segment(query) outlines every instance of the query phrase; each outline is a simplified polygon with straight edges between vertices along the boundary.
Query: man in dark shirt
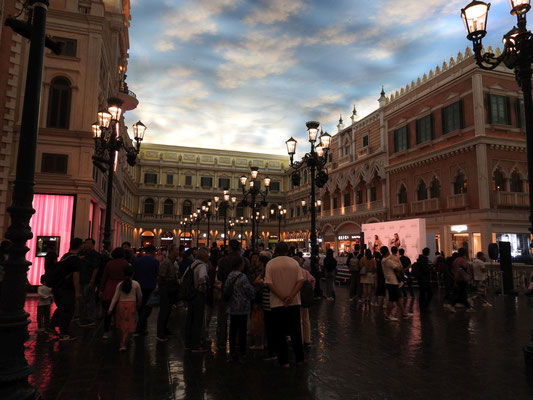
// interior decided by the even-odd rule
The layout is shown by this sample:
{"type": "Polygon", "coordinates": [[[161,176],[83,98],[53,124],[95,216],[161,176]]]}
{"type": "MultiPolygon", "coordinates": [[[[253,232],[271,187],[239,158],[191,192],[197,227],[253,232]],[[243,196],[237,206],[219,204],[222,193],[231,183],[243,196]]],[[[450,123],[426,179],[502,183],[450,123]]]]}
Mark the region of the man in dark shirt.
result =
{"type": "Polygon", "coordinates": [[[74,339],[68,332],[70,323],[74,314],[75,304],[76,300],[80,298],[80,273],[81,261],[78,254],[83,242],[81,238],[74,238],[71,242],[69,251],[63,256],[61,260],[56,266],[59,269],[54,273],[55,277],[55,283],[53,289],[54,298],[57,308],[53,315],[51,322],[51,331],[57,334],[54,327],[58,327],[60,331],[59,338],[60,341],[66,341],[74,339]]]}
{"type": "Polygon", "coordinates": [[[145,249],[145,254],[136,260],[133,265],[134,269],[134,278],[140,285],[142,293],[142,298],[141,307],[139,311],[139,317],[136,329],[135,335],[143,335],[147,334],[147,321],[152,311],[152,306],[146,304],[157,285],[157,278],[159,271],[159,262],[155,257],[156,248],[152,245],[148,245],[145,249]]]}
{"type": "Polygon", "coordinates": [[[131,247],[131,243],[126,241],[127,242],[123,242],[121,246],[124,250],[125,252],[125,256],[126,262],[127,260],[132,266],[135,260],[135,256],[131,247]]]}
{"type": "Polygon", "coordinates": [[[430,248],[424,248],[421,255],[420,254],[416,262],[417,279],[419,286],[419,306],[421,312],[429,312],[428,308],[430,304],[433,294],[431,284],[431,266],[428,257],[430,253],[430,248]]]}
{"type": "Polygon", "coordinates": [[[94,250],[95,242],[93,239],[89,238],[84,241],[84,243],[78,254],[80,258],[80,291],[81,297],[79,303],[79,314],[80,318],[79,325],[81,327],[87,327],[94,326],[95,322],[96,312],[95,282],[101,262],[99,253],[94,250]]]}
{"type": "Polygon", "coordinates": [[[409,257],[405,255],[405,251],[403,248],[399,248],[400,261],[402,265],[403,275],[407,277],[405,284],[402,288],[402,294],[405,299],[407,296],[407,287],[409,290],[411,298],[414,298],[414,291],[412,285],[412,275],[410,271],[411,267],[411,261],[409,257]]]}

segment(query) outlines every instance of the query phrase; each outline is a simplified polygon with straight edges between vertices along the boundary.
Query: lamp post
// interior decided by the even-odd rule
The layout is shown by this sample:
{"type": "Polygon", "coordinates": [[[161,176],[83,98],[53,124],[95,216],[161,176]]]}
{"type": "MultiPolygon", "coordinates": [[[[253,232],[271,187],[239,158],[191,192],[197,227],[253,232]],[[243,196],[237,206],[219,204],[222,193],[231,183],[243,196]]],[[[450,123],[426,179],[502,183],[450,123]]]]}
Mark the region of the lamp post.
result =
{"type": "Polygon", "coordinates": [[[207,204],[202,205],[202,211],[201,209],[202,214],[206,217],[207,221],[207,248],[209,248],[210,242],[210,219],[212,215],[211,210],[212,202],[208,200],[207,204]]]}
{"type": "Polygon", "coordinates": [[[12,205],[8,209],[11,219],[11,223],[4,236],[12,242],[7,261],[3,265],[4,274],[0,294],[0,398],[7,400],[38,398],[38,394],[28,381],[28,377],[32,372],[32,367],[28,365],[25,355],[24,343],[28,338],[28,314],[24,309],[26,294],[27,271],[31,263],[26,260],[25,256],[28,250],[26,244],[33,236],[29,222],[35,211],[33,208],[35,167],[42,80],[44,49],[49,46],[58,55],[61,47],[45,36],[47,11],[49,4],[48,0],[30,0],[23,5],[30,8],[30,18],[26,23],[14,18],[7,18],[5,23],[17,33],[30,40],[30,44],[19,141],[17,154],[16,175],[14,183],[12,205]]]}
{"type": "Polygon", "coordinates": [[[200,224],[202,217],[201,209],[199,207],[193,215],[194,218],[197,226],[196,233],[196,248],[200,247],[199,246],[200,224]]]}
{"type": "Polygon", "coordinates": [[[101,110],[98,114],[98,121],[92,125],[93,136],[95,144],[95,149],[93,157],[93,164],[101,170],[108,173],[107,187],[106,212],[105,216],[104,237],[103,241],[105,249],[109,251],[111,247],[111,224],[113,205],[113,183],[114,173],[118,165],[118,153],[122,148],[126,151],[128,164],[134,167],[141,143],[144,137],[146,127],[140,120],[133,125],[134,139],[136,143],[136,147],[127,147],[120,133],[120,121],[123,113],[121,100],[116,98],[110,98],[108,101],[108,106],[107,110],[101,110]]]}
{"type": "Polygon", "coordinates": [[[239,178],[242,190],[243,198],[241,202],[242,206],[249,206],[251,210],[252,233],[251,242],[252,250],[255,249],[257,232],[256,221],[257,223],[256,212],[259,211],[263,207],[267,205],[266,200],[268,193],[271,180],[268,176],[263,179],[265,187],[264,192],[260,188],[258,177],[258,167],[251,167],[250,171],[251,179],[249,179],[244,175],[239,178]],[[258,202],[257,200],[258,196],[261,196],[262,200],[258,202]],[[246,184],[248,181],[249,188],[246,190],[246,184]],[[249,196],[251,200],[247,200],[249,196]]]}
{"type": "Polygon", "coordinates": [[[240,217],[240,219],[237,219],[236,222],[237,225],[240,225],[240,234],[241,248],[243,248],[243,229],[246,224],[247,226],[248,220],[249,219],[244,219],[244,217],[240,217]]]}
{"type": "Polygon", "coordinates": [[[318,256],[317,236],[316,231],[316,199],[315,186],[321,188],[328,182],[328,175],[325,166],[327,159],[327,155],[330,148],[331,140],[331,136],[326,132],[321,132],[320,139],[318,136],[320,122],[314,121],[310,121],[306,123],[308,134],[308,139],[311,146],[310,152],[305,154],[300,161],[294,161],[294,156],[296,152],[297,141],[292,137],[286,141],[287,150],[290,157],[290,167],[294,170],[291,177],[294,186],[299,186],[300,182],[300,170],[304,170],[307,168],[310,170],[311,196],[310,206],[311,218],[310,237],[311,243],[311,269],[316,278],[318,274],[317,258],[313,256],[318,256]],[[316,145],[317,139],[319,139],[319,143],[316,145]]]}
{"type": "MultiPolygon", "coordinates": [[[[523,93],[527,154],[529,181],[533,175],[533,113],[532,86],[531,82],[532,76],[531,66],[533,59],[533,35],[527,28],[526,14],[531,9],[530,0],[509,0],[511,9],[510,13],[517,17],[517,25],[503,36],[504,49],[500,56],[488,52],[482,53],[482,40],[487,32],[487,21],[490,3],[474,0],[461,10],[461,14],[467,33],[467,38],[472,41],[477,65],[481,68],[487,70],[493,70],[502,63],[514,72],[515,78],[523,93]]],[[[531,343],[524,348],[525,362],[533,366],[533,338],[531,343]]],[[[533,190],[529,190],[529,200],[530,212],[529,219],[530,225],[529,230],[533,235],[533,190]]],[[[504,285],[512,291],[512,272],[509,267],[504,270],[504,285]]],[[[529,246],[533,247],[533,240],[529,246]]]]}
{"type": "Polygon", "coordinates": [[[278,204],[277,210],[271,208],[270,212],[272,217],[276,217],[278,221],[278,242],[282,241],[281,240],[281,222],[284,217],[285,217],[287,210],[283,208],[283,204],[278,204]]]}
{"type": "Polygon", "coordinates": [[[220,211],[223,213],[224,223],[223,245],[226,246],[227,236],[227,213],[228,209],[233,209],[235,205],[236,201],[236,196],[230,196],[229,191],[226,187],[223,192],[223,200],[224,201],[220,202],[220,196],[214,196],[215,209],[217,213],[220,211]]]}

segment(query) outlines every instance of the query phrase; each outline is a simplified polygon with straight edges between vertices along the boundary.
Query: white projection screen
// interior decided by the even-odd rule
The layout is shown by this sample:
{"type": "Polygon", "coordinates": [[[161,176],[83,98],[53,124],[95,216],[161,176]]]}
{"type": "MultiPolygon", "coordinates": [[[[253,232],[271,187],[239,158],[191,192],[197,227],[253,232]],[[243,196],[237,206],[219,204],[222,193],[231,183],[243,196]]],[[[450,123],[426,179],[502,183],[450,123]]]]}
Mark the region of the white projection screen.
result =
{"type": "Polygon", "coordinates": [[[375,235],[377,235],[382,244],[391,247],[394,239],[394,234],[397,233],[399,237],[401,246],[399,246],[405,250],[405,254],[414,261],[426,246],[426,226],[425,219],[418,218],[416,219],[411,219],[365,224],[362,225],[362,230],[364,233],[365,242],[368,248],[372,249],[375,241],[375,235]]]}

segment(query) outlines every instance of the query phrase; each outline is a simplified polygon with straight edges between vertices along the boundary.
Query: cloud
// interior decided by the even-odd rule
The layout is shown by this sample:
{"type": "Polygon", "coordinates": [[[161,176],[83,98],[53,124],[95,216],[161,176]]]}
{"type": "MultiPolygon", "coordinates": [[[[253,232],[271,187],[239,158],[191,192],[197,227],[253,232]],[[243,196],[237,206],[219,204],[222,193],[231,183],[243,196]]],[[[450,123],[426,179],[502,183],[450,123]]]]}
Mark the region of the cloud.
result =
{"type": "Polygon", "coordinates": [[[172,41],[165,39],[160,39],[162,40],[158,40],[155,46],[156,50],[163,52],[165,52],[170,51],[175,49],[175,45],[172,41]]]}
{"type": "Polygon", "coordinates": [[[178,39],[184,42],[192,41],[205,34],[214,34],[218,31],[217,16],[223,12],[228,8],[234,7],[241,0],[187,0],[182,3],[182,6],[167,14],[163,19],[165,27],[164,32],[165,36],[178,39]]]}
{"type": "Polygon", "coordinates": [[[219,86],[225,88],[235,88],[243,84],[252,79],[261,79],[271,75],[278,75],[297,64],[297,59],[294,52],[295,47],[301,44],[301,39],[292,37],[286,34],[279,34],[275,31],[271,30],[265,31],[255,31],[242,41],[233,43],[229,42],[218,45],[218,52],[222,54],[224,61],[218,68],[219,86]]]}
{"type": "Polygon", "coordinates": [[[393,24],[406,25],[410,25],[416,22],[426,20],[429,25],[432,20],[440,18],[444,15],[457,14],[458,17],[461,9],[466,4],[464,0],[427,0],[423,1],[415,0],[404,0],[400,1],[394,0],[385,0],[380,6],[382,12],[373,19],[381,25],[388,25],[393,24]]]}
{"type": "Polygon", "coordinates": [[[251,15],[247,16],[244,20],[245,23],[250,25],[265,24],[273,24],[277,22],[285,22],[293,15],[300,13],[306,8],[306,4],[301,0],[263,0],[261,6],[256,9],[251,15]]]}

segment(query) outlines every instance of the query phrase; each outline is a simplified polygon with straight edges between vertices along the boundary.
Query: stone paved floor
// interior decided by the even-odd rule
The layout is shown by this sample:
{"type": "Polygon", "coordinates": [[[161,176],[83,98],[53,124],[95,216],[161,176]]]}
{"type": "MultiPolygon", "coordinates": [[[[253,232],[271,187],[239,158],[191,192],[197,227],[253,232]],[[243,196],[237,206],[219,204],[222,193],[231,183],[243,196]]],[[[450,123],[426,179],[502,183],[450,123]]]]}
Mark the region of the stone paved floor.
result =
{"type": "MultiPolygon", "coordinates": [[[[151,319],[150,336],[132,340],[129,352],[120,354],[115,340],[105,341],[100,339],[101,329],[73,329],[79,339],[62,344],[44,335],[34,334],[35,322],[30,323],[30,339],[27,343],[27,359],[36,368],[31,380],[45,399],[218,399],[317,399],[321,400],[382,399],[533,399],[533,372],[524,367],[522,348],[529,340],[529,331],[533,326],[533,305],[524,298],[495,297],[493,309],[478,309],[478,313],[468,314],[461,310],[455,314],[447,313],[435,302],[432,314],[421,317],[412,301],[406,302],[415,312],[414,319],[397,323],[384,322],[382,309],[374,307],[367,309],[349,302],[346,287],[337,288],[337,301],[333,303],[325,300],[314,307],[311,311],[313,342],[305,365],[282,371],[274,362],[263,362],[260,354],[252,354],[246,365],[227,364],[225,355],[213,350],[206,354],[185,354],[181,337],[177,336],[165,343],[158,343],[154,338],[155,318],[151,319]]],[[[36,299],[29,299],[26,308],[36,320],[36,299]]],[[[178,310],[174,317],[177,331],[183,318],[183,311],[178,310]]]]}

